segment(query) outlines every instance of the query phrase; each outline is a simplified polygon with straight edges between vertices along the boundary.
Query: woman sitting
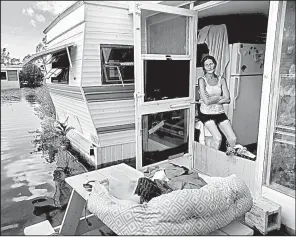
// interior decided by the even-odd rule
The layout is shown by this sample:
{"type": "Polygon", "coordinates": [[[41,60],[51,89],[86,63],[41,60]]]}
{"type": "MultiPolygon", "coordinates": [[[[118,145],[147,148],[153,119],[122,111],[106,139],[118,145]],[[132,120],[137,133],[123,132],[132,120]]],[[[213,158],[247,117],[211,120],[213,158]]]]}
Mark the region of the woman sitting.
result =
{"type": "Polygon", "coordinates": [[[201,64],[204,72],[204,76],[198,79],[201,100],[200,113],[198,117],[211,134],[213,138],[210,145],[213,148],[218,150],[220,147],[222,139],[222,136],[218,129],[218,125],[226,137],[229,146],[227,150],[228,153],[234,150],[233,148],[236,143],[236,136],[233,130],[230,122],[228,118],[225,113],[224,109],[223,104],[228,104],[230,101],[230,97],[226,82],[224,78],[215,74],[215,70],[217,63],[214,57],[207,55],[202,60],[201,64]]]}

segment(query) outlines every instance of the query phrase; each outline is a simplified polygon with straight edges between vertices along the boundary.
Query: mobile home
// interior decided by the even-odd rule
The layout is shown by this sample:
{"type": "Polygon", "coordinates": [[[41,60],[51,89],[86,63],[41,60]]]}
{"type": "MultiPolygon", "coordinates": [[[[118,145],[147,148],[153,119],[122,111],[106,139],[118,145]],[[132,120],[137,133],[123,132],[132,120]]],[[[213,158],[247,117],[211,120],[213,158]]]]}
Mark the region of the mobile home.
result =
{"type": "Polygon", "coordinates": [[[291,1],[164,1],[157,4],[146,1],[137,2],[79,1],[72,5],[57,17],[44,31],[48,41],[47,50],[34,55],[24,63],[42,58],[46,66],[47,74],[45,78],[57,112],[58,120],[62,121],[69,116],[69,124],[76,128],[68,134],[74,146],[87,156],[88,160],[95,165],[136,157],[137,169],[183,155],[188,160],[188,166],[193,167],[210,176],[224,176],[235,174],[244,180],[250,189],[254,197],[261,195],[280,204],[282,208],[282,223],[295,232],[295,43],[295,3],[291,1]],[[194,140],[196,107],[196,80],[200,72],[198,67],[199,43],[206,43],[210,54],[219,55],[218,62],[220,72],[225,76],[231,95],[231,103],[225,108],[238,134],[238,140],[247,145],[255,145],[256,159],[251,160],[236,156],[226,156],[224,152],[215,150],[194,140]],[[238,50],[241,54],[253,58],[253,65],[261,69],[262,73],[256,74],[257,81],[245,80],[237,75],[232,75],[232,67],[247,72],[250,68],[239,60],[232,62],[231,49],[238,46],[245,51],[238,50]],[[238,110],[250,110],[250,114],[246,115],[238,110]],[[264,46],[255,48],[249,44],[264,46]],[[210,28],[214,25],[220,28],[210,28]],[[286,178],[281,178],[284,173],[286,178]]]}
{"type": "Polygon", "coordinates": [[[22,66],[20,65],[1,65],[1,89],[15,89],[20,88],[19,73],[19,72],[22,68],[22,66]]]}

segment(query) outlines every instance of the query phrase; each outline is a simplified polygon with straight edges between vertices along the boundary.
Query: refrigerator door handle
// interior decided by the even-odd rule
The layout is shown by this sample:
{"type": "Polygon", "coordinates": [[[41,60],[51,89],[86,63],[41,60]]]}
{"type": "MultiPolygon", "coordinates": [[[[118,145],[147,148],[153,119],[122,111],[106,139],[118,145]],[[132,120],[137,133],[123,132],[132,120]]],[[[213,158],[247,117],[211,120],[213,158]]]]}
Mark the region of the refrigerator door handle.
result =
{"type": "Polygon", "coordinates": [[[242,57],[240,50],[238,50],[238,52],[236,53],[238,53],[237,68],[235,69],[237,69],[236,73],[239,74],[240,74],[241,68],[241,55],[242,57]]]}
{"type": "Polygon", "coordinates": [[[240,77],[235,77],[235,81],[237,81],[236,85],[237,83],[236,90],[236,94],[234,100],[234,111],[236,107],[236,99],[237,99],[239,95],[240,83],[240,77]]]}

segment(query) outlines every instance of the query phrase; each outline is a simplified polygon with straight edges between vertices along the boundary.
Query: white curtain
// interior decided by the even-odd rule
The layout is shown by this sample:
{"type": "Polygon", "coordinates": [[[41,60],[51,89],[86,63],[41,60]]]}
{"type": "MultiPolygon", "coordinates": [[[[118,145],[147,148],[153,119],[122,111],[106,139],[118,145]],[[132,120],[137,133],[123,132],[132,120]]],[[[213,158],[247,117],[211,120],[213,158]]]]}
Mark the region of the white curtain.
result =
{"type": "Polygon", "coordinates": [[[216,74],[222,76],[226,79],[226,72],[227,64],[228,66],[230,60],[230,56],[228,38],[227,29],[225,24],[221,24],[223,25],[212,25],[206,26],[200,30],[198,35],[197,42],[199,44],[201,44],[206,43],[209,49],[209,54],[214,57],[217,61],[216,74]]]}

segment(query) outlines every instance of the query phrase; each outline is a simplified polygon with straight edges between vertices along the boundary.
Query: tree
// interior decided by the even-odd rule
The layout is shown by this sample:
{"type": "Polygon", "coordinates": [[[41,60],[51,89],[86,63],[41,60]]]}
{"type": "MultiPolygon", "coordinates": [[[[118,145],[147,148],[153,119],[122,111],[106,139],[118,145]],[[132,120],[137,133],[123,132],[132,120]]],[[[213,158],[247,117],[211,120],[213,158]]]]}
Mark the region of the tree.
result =
{"type": "Polygon", "coordinates": [[[29,54],[27,55],[23,58],[22,62],[24,62],[32,56],[29,54]]]}
{"type": "Polygon", "coordinates": [[[40,68],[34,64],[30,63],[29,63],[25,65],[20,72],[19,77],[20,75],[20,81],[24,81],[28,82],[28,86],[30,87],[34,87],[42,85],[43,75],[40,68]]]}
{"type": "Polygon", "coordinates": [[[21,64],[20,59],[14,58],[13,57],[10,61],[10,64],[15,65],[21,64]]]}

